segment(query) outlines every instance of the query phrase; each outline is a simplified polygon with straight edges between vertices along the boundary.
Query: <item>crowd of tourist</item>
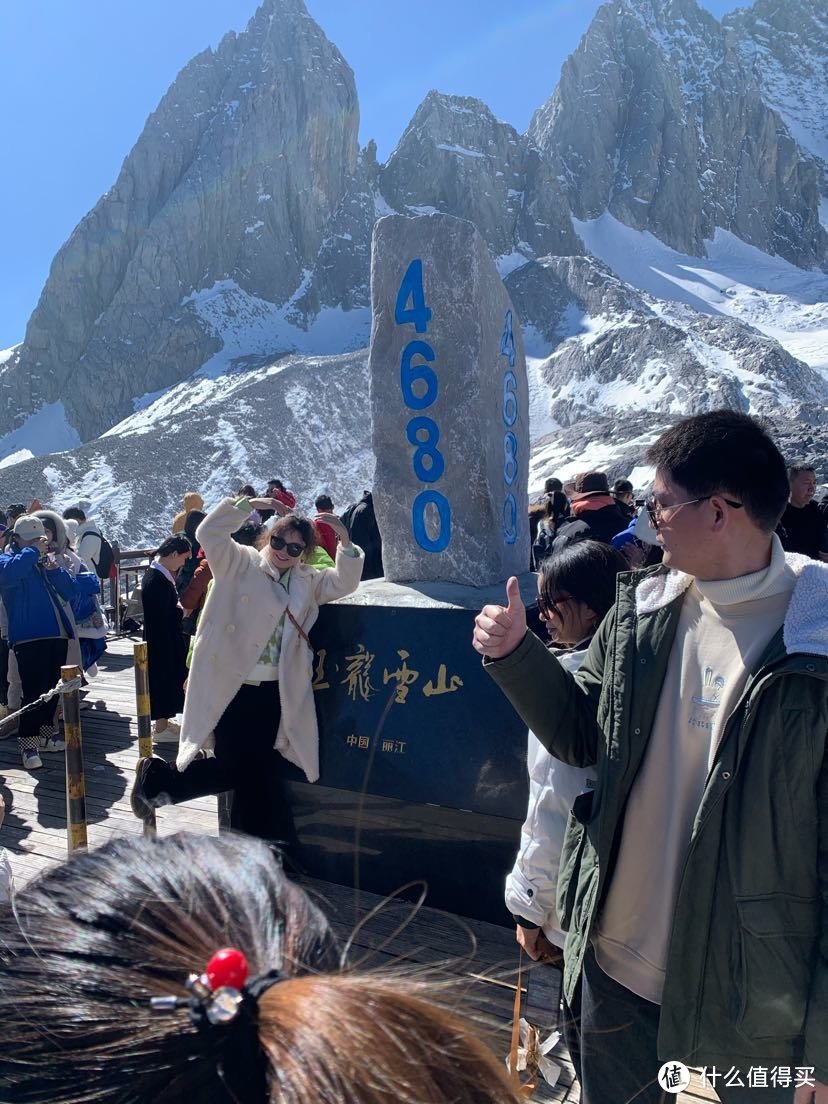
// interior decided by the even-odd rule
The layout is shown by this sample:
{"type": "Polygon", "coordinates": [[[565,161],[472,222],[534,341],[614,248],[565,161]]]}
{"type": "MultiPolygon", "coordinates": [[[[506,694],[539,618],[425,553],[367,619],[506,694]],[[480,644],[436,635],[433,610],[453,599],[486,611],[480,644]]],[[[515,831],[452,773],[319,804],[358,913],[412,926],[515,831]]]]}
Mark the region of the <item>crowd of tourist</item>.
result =
{"type": "MultiPolygon", "coordinates": [[[[503,604],[487,603],[475,619],[472,643],[486,670],[528,727],[529,803],[504,895],[522,951],[562,975],[562,1022],[585,1104],[662,1104],[672,1090],[658,1073],[665,1061],[743,1071],[762,1066],[810,1069],[809,1080],[757,1086],[723,1080],[714,1087],[724,1104],[828,1104],[828,494],[816,501],[816,471],[806,464],[788,468],[766,430],[744,413],[716,411],[677,422],[648,451],[654,481],[644,489],[596,470],[546,481],[542,498],[530,507],[531,569],[537,572],[538,631],[532,631],[517,578],[508,579],[503,604]]],[[[204,794],[232,792],[231,833],[221,838],[120,839],[42,877],[18,894],[14,912],[0,908],[0,1014],[7,1040],[0,1052],[0,1098],[33,1101],[204,1101],[503,1102],[519,1099],[513,1080],[471,1029],[444,1010],[426,985],[407,978],[346,972],[322,913],[287,877],[296,840],[287,780],[294,771],[313,782],[320,772],[309,632],[323,605],[382,575],[381,542],[369,491],[339,518],[330,495],[319,495],[307,517],[282,481],[273,479],[261,495],[248,483],[207,511],[201,494],[189,491],[140,584],[142,630],[147,641],[153,740],[178,745],[175,764],[157,754],[140,761],[130,798],[136,816],[204,794]]],[[[92,672],[106,639],[97,624],[103,539],[78,508],[59,514],[36,505],[8,511],[0,569],[3,628],[19,689],[13,701],[10,661],[7,704],[27,704],[54,684],[66,659],[92,672]]],[[[18,732],[24,765],[36,770],[41,752],[62,750],[51,703],[20,714],[18,732]]]]}
{"type": "Polygon", "coordinates": [[[0,525],[0,657],[0,688],[3,717],[31,705],[21,713],[17,725],[17,735],[23,766],[30,771],[43,767],[42,754],[62,753],[66,747],[58,728],[57,708],[54,699],[34,704],[60,681],[61,666],[72,665],[94,678],[97,661],[105,650],[107,626],[100,600],[101,580],[109,570],[101,553],[103,538],[80,509],[68,510],[66,518],[34,501],[27,507],[17,503],[8,508],[0,525]],[[82,555],[73,549],[70,532],[73,528],[82,555]]]}

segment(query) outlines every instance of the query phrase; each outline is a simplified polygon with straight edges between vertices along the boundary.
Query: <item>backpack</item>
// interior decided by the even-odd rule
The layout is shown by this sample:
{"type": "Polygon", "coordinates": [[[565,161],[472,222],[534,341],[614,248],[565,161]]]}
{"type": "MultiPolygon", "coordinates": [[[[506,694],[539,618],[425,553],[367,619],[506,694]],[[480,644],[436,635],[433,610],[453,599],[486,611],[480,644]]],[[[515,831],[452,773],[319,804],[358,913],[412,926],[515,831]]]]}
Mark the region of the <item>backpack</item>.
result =
{"type": "Polygon", "coordinates": [[[101,534],[100,539],[100,545],[99,560],[95,564],[96,574],[99,579],[104,580],[109,578],[115,562],[114,553],[111,544],[101,534]]]}

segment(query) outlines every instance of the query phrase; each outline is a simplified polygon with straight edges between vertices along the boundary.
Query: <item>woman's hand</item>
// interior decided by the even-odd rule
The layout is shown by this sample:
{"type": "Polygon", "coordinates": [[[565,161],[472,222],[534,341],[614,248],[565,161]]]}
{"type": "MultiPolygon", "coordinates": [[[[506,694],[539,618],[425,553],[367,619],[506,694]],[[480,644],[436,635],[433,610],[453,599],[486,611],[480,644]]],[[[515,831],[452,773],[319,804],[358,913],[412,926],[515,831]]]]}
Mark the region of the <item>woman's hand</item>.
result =
{"type": "Polygon", "coordinates": [[[472,645],[479,653],[492,659],[499,659],[509,655],[520,645],[527,632],[526,609],[521,597],[517,577],[510,577],[506,587],[507,607],[491,604],[485,606],[475,619],[472,645]]]}
{"type": "Polygon", "coordinates": [[[280,516],[284,516],[292,511],[279,499],[262,497],[258,498],[247,499],[252,509],[259,511],[272,511],[276,513],[280,516]]]}
{"type": "Polygon", "coordinates": [[[544,962],[553,961],[561,955],[558,949],[549,941],[540,928],[525,928],[520,925],[516,925],[516,940],[533,960],[544,962]]]}
{"type": "Polygon", "coordinates": [[[342,547],[345,548],[350,547],[351,541],[347,528],[341,520],[333,514],[329,513],[321,513],[316,516],[314,520],[329,525],[334,531],[342,547]]]}

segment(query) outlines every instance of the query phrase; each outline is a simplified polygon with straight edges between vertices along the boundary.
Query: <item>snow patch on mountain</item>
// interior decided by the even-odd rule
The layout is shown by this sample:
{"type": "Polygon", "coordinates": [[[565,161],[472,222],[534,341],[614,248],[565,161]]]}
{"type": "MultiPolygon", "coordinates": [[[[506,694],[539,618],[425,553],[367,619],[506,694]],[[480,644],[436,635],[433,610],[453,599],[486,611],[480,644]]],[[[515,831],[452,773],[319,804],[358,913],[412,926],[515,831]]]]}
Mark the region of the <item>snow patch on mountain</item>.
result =
{"type": "Polygon", "coordinates": [[[194,377],[160,393],[159,397],[103,434],[101,438],[137,436],[155,432],[159,426],[184,417],[190,412],[207,404],[226,403],[231,406],[235,403],[234,394],[247,389],[253,383],[260,382],[280,373],[290,362],[288,356],[263,368],[205,378],[198,373],[194,377]]]}
{"type": "Polygon", "coordinates": [[[104,518],[109,532],[116,536],[121,536],[130,514],[132,498],[128,485],[117,478],[110,463],[102,456],[93,456],[85,470],[79,471],[73,463],[68,468],[54,460],[42,469],[51,494],[46,500],[58,506],[79,502],[88,502],[92,513],[99,519],[104,518]]]}
{"type": "Polygon", "coordinates": [[[620,441],[616,439],[608,441],[599,440],[585,444],[581,451],[573,452],[572,443],[568,438],[562,440],[553,437],[538,443],[531,456],[529,472],[529,495],[542,489],[544,479],[551,474],[563,480],[571,479],[579,472],[587,470],[609,471],[625,456],[633,452],[643,455],[668,425],[669,419],[664,421],[642,433],[620,441]]]}
{"type": "Polygon", "coordinates": [[[34,458],[34,454],[29,449],[23,448],[3,458],[0,462],[0,468],[9,467],[26,460],[34,458]]]}
{"type": "Polygon", "coordinates": [[[10,361],[14,354],[20,347],[21,343],[15,345],[3,350],[0,350],[0,371],[2,371],[3,367],[10,361]]]}
{"type": "Polygon", "coordinates": [[[264,357],[271,359],[280,354],[299,352],[327,355],[353,351],[367,345],[370,334],[371,316],[367,307],[346,311],[340,306],[323,308],[307,330],[298,324],[300,316],[294,307],[306,290],[312,274],[310,270],[305,270],[302,281],[286,304],[279,306],[245,291],[233,280],[221,280],[184,298],[181,306],[192,309],[224,346],[196,371],[196,376],[214,379],[221,375],[249,367],[264,357]]]}
{"type": "Polygon", "coordinates": [[[62,402],[55,402],[43,406],[36,412],[32,414],[18,427],[0,438],[0,458],[7,458],[20,451],[25,451],[34,456],[71,450],[82,443],[77,431],[69,422],[62,402]]]}
{"type": "MultiPolygon", "coordinates": [[[[745,323],[776,339],[790,353],[828,377],[828,275],[801,269],[778,257],[772,257],[720,228],[712,241],[706,241],[706,259],[676,252],[647,231],[633,230],[607,212],[591,221],[572,220],[575,228],[592,254],[603,261],[626,282],[663,301],[680,303],[704,314],[725,315],[745,323]]],[[[669,317],[670,307],[662,308],[669,317]]]]}

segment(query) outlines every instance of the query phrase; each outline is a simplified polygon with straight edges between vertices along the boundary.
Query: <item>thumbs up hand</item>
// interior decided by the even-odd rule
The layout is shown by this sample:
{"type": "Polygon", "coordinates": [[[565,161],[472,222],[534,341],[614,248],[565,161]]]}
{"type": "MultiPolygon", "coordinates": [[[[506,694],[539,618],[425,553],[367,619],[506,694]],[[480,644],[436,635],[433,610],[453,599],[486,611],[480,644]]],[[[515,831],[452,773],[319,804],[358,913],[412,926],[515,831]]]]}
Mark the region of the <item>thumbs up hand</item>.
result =
{"type": "Polygon", "coordinates": [[[492,659],[500,659],[512,653],[523,640],[527,630],[525,606],[521,598],[517,577],[512,577],[507,581],[506,590],[507,606],[490,604],[485,606],[475,619],[472,644],[479,653],[492,659]]]}

